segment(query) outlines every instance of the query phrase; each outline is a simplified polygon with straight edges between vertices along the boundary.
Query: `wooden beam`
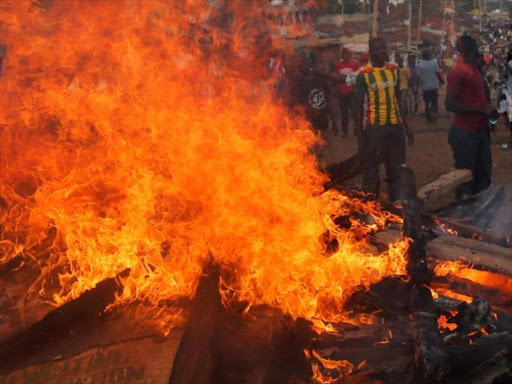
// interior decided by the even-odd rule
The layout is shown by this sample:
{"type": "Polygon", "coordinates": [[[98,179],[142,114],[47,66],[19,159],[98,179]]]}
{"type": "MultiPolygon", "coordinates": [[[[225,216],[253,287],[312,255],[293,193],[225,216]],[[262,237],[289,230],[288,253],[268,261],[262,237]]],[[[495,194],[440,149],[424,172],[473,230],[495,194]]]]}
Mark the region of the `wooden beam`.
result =
{"type": "Polygon", "coordinates": [[[512,249],[502,247],[492,244],[488,244],[480,241],[462,238],[457,236],[446,235],[433,240],[428,243],[427,248],[428,253],[433,257],[440,259],[454,261],[460,261],[482,267],[489,270],[507,275],[512,277],[512,249]]]}
{"type": "Polygon", "coordinates": [[[441,176],[436,180],[426,185],[418,190],[418,197],[424,202],[426,207],[433,206],[439,198],[454,190],[456,186],[464,182],[471,180],[473,176],[471,170],[457,169],[441,176]]]}
{"type": "MultiPolygon", "coordinates": [[[[453,261],[459,261],[473,265],[479,269],[489,270],[507,275],[512,276],[512,249],[503,247],[493,244],[486,243],[478,240],[467,239],[462,237],[445,234],[427,243],[427,251],[429,255],[437,259],[453,261]]],[[[371,235],[371,243],[381,250],[386,249],[387,245],[398,240],[401,235],[399,229],[392,227],[375,233],[371,235]]]]}
{"type": "Polygon", "coordinates": [[[216,337],[217,320],[223,309],[219,292],[219,270],[206,267],[200,280],[192,306],[189,318],[185,327],[178,351],[174,360],[172,372],[168,384],[214,384],[217,366],[216,337]]]}
{"type": "Polygon", "coordinates": [[[423,230],[422,219],[422,204],[417,195],[414,172],[405,166],[401,171],[402,204],[404,221],[403,226],[403,234],[413,240],[408,249],[408,274],[410,278],[411,291],[410,296],[410,309],[415,325],[415,334],[414,349],[416,370],[415,375],[415,383],[430,383],[439,381],[449,370],[448,359],[444,347],[443,341],[439,332],[437,322],[437,310],[428,286],[430,282],[428,267],[426,257],[426,235],[423,230]]]}
{"type": "MultiPolygon", "coordinates": [[[[450,363],[452,370],[451,374],[447,379],[448,382],[469,383],[482,383],[482,381],[475,381],[473,377],[474,372],[470,369],[480,366],[479,365],[491,360],[498,354],[504,350],[506,355],[512,353],[512,335],[508,332],[501,332],[497,333],[493,333],[488,336],[482,337],[477,340],[472,344],[466,343],[451,345],[448,348],[450,363]]],[[[508,370],[510,370],[511,365],[509,360],[508,370]]]]}
{"type": "Polygon", "coordinates": [[[326,173],[330,176],[332,182],[326,183],[325,190],[330,189],[333,185],[333,183],[340,184],[363,172],[364,170],[364,161],[363,157],[359,153],[354,155],[348,159],[331,165],[325,168],[326,173]]]}
{"type": "Polygon", "coordinates": [[[41,346],[69,334],[70,327],[80,321],[99,316],[109,304],[113,303],[115,299],[115,295],[121,292],[123,287],[119,278],[129,274],[130,269],[126,269],[125,271],[113,278],[106,279],[97,284],[94,288],[86,291],[76,299],[69,302],[49,313],[40,321],[34,324],[27,329],[7,339],[0,344],[0,371],[16,368],[29,355],[37,351],[41,346]]]}
{"type": "Polygon", "coordinates": [[[431,286],[435,291],[439,288],[445,288],[457,293],[472,297],[478,296],[483,298],[491,304],[491,305],[502,308],[508,308],[512,309],[512,297],[499,289],[480,284],[468,279],[450,274],[447,276],[433,276],[431,279],[431,286]]]}

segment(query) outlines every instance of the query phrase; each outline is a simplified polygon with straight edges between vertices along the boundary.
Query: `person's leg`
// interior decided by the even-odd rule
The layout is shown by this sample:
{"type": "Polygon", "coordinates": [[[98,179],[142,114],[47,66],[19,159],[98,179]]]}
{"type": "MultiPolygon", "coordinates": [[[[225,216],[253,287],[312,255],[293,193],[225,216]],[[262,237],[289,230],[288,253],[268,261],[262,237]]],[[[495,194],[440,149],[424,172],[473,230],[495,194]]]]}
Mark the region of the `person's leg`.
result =
{"type": "Polygon", "coordinates": [[[414,91],[413,89],[413,100],[414,104],[413,111],[414,109],[414,114],[416,114],[418,113],[419,105],[420,101],[418,93],[419,92],[416,88],[414,91]]]}
{"type": "Polygon", "coordinates": [[[429,122],[431,121],[431,117],[430,104],[431,104],[430,97],[430,92],[428,91],[423,91],[423,98],[425,106],[425,113],[427,121],[429,122]]]}
{"type": "Polygon", "coordinates": [[[409,106],[410,116],[408,117],[414,117],[415,114],[418,109],[418,102],[415,97],[414,95],[414,91],[411,89],[409,89],[407,94],[409,102],[409,106]]]}
{"type": "Polygon", "coordinates": [[[386,136],[383,141],[384,145],[383,152],[383,159],[385,164],[388,187],[388,191],[389,201],[394,202],[400,199],[401,182],[400,177],[400,168],[405,165],[406,159],[406,155],[404,131],[402,126],[386,126],[386,136]]]}
{"type": "Polygon", "coordinates": [[[475,194],[484,190],[491,185],[492,177],[492,156],[490,144],[490,136],[488,130],[478,133],[480,140],[478,141],[478,145],[473,176],[474,174],[474,182],[472,186],[472,193],[475,194]]]}
{"type": "Polygon", "coordinates": [[[511,146],[512,144],[512,121],[511,119],[508,123],[509,129],[511,136],[511,146]]]}
{"type": "Polygon", "coordinates": [[[332,132],[334,136],[337,136],[341,129],[341,119],[340,106],[340,102],[338,97],[331,97],[328,106],[329,110],[329,114],[331,118],[332,122],[332,132]]]}
{"type": "Polygon", "coordinates": [[[351,98],[346,96],[349,96],[345,94],[341,94],[340,97],[341,120],[342,133],[346,136],[348,134],[349,112],[349,107],[350,109],[349,103],[351,102],[351,98]]]}
{"type": "Polygon", "coordinates": [[[430,98],[431,100],[431,111],[432,121],[436,122],[438,115],[438,90],[433,90],[432,89],[430,98]]]}
{"type": "MultiPolygon", "coordinates": [[[[348,117],[349,123],[348,121],[347,127],[350,123],[350,120],[354,121],[355,112],[356,108],[354,99],[354,95],[355,94],[351,93],[347,95],[348,100],[348,104],[349,112],[348,117]]],[[[357,134],[355,126],[355,123],[353,123],[353,132],[355,136],[357,134]]]]}
{"type": "Polygon", "coordinates": [[[365,133],[365,145],[362,150],[362,155],[367,160],[366,165],[366,169],[363,174],[363,182],[362,189],[367,192],[378,196],[380,187],[379,164],[378,160],[379,144],[379,131],[380,127],[368,126],[365,133]]]}
{"type": "Polygon", "coordinates": [[[406,96],[407,99],[408,115],[409,118],[413,117],[415,113],[414,98],[414,97],[413,93],[411,89],[407,89],[406,96]]]}
{"type": "Polygon", "coordinates": [[[408,102],[407,97],[407,89],[403,89],[401,92],[400,97],[400,108],[402,112],[402,113],[405,117],[409,117],[409,110],[407,102],[408,102]]]}
{"type": "MultiPolygon", "coordinates": [[[[456,169],[469,169],[474,173],[478,142],[475,137],[475,132],[460,130],[452,126],[449,133],[448,141],[452,149],[456,169]]],[[[461,184],[456,187],[456,198],[460,199],[467,195],[472,194],[472,192],[474,181],[470,181],[461,184]]]]}

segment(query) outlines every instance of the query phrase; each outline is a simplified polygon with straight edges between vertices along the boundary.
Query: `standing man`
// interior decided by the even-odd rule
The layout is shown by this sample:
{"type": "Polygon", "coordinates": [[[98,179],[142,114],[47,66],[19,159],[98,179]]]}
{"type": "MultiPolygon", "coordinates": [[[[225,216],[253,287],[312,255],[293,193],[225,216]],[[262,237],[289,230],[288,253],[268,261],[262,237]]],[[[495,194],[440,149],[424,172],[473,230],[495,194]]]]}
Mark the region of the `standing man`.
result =
{"type": "Polygon", "coordinates": [[[320,74],[314,71],[314,57],[311,55],[304,54],[300,59],[295,76],[291,76],[292,84],[290,92],[290,101],[291,107],[297,107],[301,109],[305,112],[305,116],[315,129],[321,131],[327,131],[329,124],[328,106],[329,102],[329,87],[327,77],[320,74]]]}
{"type": "Polygon", "coordinates": [[[352,53],[346,46],[342,51],[342,60],[337,65],[336,70],[336,74],[344,76],[345,80],[338,83],[341,115],[341,120],[342,136],[344,137],[348,135],[349,113],[353,116],[354,114],[353,94],[355,89],[354,84],[349,81],[353,78],[360,66],[357,61],[352,60],[352,53]]]}
{"type": "Polygon", "coordinates": [[[407,59],[408,68],[411,74],[408,83],[408,89],[410,90],[409,95],[409,103],[411,115],[407,117],[409,118],[415,115],[418,109],[418,96],[419,80],[419,76],[418,69],[416,65],[416,57],[414,54],[410,54],[407,59]]]}
{"type": "Polygon", "coordinates": [[[439,85],[444,83],[437,60],[433,59],[431,51],[427,49],[422,52],[422,58],[418,65],[418,71],[420,79],[420,86],[422,90],[425,107],[426,118],[429,123],[433,123],[437,120],[438,106],[438,93],[439,85]]]}
{"type": "Polygon", "coordinates": [[[409,95],[412,94],[410,89],[408,88],[408,84],[410,79],[412,75],[410,70],[408,67],[404,67],[404,60],[402,56],[398,55],[396,57],[396,62],[399,67],[400,83],[400,104],[401,110],[405,116],[410,117],[411,115],[412,107],[411,109],[412,104],[410,104],[410,99],[409,95]]]}
{"type": "Polygon", "coordinates": [[[462,199],[471,195],[477,194],[491,185],[492,161],[490,145],[490,138],[488,132],[488,118],[494,114],[494,109],[486,99],[484,81],[477,66],[477,62],[479,55],[477,41],[469,36],[461,36],[456,44],[461,56],[448,78],[447,96],[445,103],[446,109],[456,114],[449,134],[448,141],[452,148],[456,169],[470,169],[473,174],[473,180],[462,184],[456,187],[456,199],[462,199]]]}
{"type": "Polygon", "coordinates": [[[363,178],[363,189],[378,196],[380,187],[379,166],[380,161],[385,164],[388,187],[389,200],[393,202],[400,198],[400,169],[405,163],[405,147],[404,128],[410,144],[414,143],[414,138],[400,112],[399,104],[400,90],[400,79],[398,66],[386,62],[388,56],[385,41],[380,38],[375,38],[369,41],[370,63],[360,70],[356,80],[355,94],[356,126],[359,137],[359,153],[361,161],[366,169],[363,178]],[[366,120],[366,129],[363,133],[363,118],[365,107],[365,96],[367,97],[366,120]]]}

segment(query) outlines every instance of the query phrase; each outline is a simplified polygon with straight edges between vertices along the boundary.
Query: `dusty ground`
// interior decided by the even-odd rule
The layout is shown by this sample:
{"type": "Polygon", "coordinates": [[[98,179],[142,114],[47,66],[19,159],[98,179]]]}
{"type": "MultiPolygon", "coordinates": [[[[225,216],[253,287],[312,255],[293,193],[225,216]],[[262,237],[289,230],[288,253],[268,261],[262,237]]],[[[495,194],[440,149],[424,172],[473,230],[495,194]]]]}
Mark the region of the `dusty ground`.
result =
{"type": "MultiPolygon", "coordinates": [[[[442,110],[439,120],[434,124],[427,123],[420,106],[419,114],[408,122],[415,134],[415,145],[407,149],[407,163],[414,171],[416,175],[418,188],[435,180],[440,176],[454,168],[452,152],[447,140],[448,132],[452,117],[442,110]]],[[[493,184],[506,186],[506,197],[491,225],[491,230],[497,235],[512,235],[512,150],[504,150],[500,148],[502,144],[510,141],[510,134],[500,119],[498,132],[492,135],[493,171],[493,184]]],[[[328,131],[324,136],[327,145],[318,152],[319,160],[330,164],[347,158],[356,153],[357,147],[356,137],[351,132],[348,138],[335,137],[328,131]]],[[[360,177],[354,180],[355,184],[360,183],[360,177]]],[[[386,188],[384,184],[380,190],[385,193],[386,188]]],[[[352,132],[352,127],[348,130],[352,132]]]]}

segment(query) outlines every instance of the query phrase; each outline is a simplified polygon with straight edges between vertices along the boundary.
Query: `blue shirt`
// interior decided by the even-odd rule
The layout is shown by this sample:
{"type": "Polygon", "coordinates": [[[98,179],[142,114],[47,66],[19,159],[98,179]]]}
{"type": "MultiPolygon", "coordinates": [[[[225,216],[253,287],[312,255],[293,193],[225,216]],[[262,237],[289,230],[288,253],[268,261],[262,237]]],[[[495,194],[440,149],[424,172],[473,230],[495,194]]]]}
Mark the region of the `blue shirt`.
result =
{"type": "Polygon", "coordinates": [[[437,60],[434,59],[430,60],[421,60],[418,65],[418,72],[421,77],[420,82],[421,89],[425,91],[437,90],[439,87],[439,80],[437,74],[440,69],[437,60]]]}

